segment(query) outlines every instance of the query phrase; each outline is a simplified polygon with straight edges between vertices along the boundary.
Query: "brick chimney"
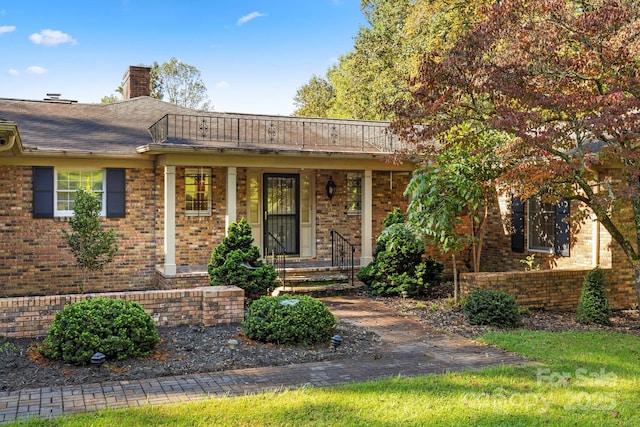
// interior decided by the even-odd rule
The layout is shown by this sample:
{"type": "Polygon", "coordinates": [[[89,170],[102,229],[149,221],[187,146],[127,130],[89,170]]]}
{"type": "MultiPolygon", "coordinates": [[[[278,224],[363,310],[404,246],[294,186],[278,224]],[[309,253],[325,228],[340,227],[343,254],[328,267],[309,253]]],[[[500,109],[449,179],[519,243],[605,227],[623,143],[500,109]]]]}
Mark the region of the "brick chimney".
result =
{"type": "Polygon", "coordinates": [[[123,76],[123,82],[122,86],[123,92],[123,99],[126,100],[141,96],[150,96],[150,74],[151,68],[143,66],[130,66],[123,76]]]}

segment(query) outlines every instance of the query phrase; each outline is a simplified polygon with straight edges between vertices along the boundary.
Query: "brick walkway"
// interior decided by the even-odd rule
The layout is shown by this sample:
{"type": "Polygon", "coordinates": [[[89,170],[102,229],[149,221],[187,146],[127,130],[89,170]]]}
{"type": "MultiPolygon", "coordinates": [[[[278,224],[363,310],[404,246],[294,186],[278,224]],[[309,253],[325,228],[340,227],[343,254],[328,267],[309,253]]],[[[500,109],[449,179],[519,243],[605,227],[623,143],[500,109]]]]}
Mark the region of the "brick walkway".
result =
{"type": "Polygon", "coordinates": [[[459,336],[445,334],[423,325],[412,317],[406,317],[371,299],[353,297],[333,297],[322,299],[339,319],[366,327],[380,335],[382,342],[376,353],[357,359],[274,367],[243,369],[219,372],[133,381],[123,381],[4,392],[0,392],[0,423],[28,417],[44,417],[131,406],[155,405],[214,397],[241,395],[266,391],[307,386],[322,387],[399,376],[412,376],[470,369],[474,370],[504,364],[526,364],[525,359],[492,347],[483,346],[459,336]]]}

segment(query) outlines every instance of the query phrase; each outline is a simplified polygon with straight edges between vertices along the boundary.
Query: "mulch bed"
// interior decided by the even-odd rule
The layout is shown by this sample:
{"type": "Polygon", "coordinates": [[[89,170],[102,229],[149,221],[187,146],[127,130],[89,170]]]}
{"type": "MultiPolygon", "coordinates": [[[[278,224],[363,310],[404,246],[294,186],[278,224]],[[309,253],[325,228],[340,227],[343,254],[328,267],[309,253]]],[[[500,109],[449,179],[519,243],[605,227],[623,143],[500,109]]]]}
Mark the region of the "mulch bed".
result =
{"type": "MultiPolygon", "coordinates": [[[[329,345],[302,347],[286,347],[252,341],[243,336],[238,324],[213,327],[204,327],[200,325],[185,325],[171,328],[159,327],[158,331],[162,341],[154,352],[146,358],[117,361],[108,361],[100,367],[69,365],[44,359],[37,351],[42,339],[9,339],[0,337],[0,392],[33,388],[50,387],[85,383],[152,378],[252,367],[271,366],[330,360],[350,359],[360,355],[374,352],[381,341],[376,334],[347,322],[340,322],[336,332],[344,338],[344,344],[334,351],[329,345]],[[229,339],[238,341],[236,348],[230,349],[229,339]]],[[[444,286],[434,290],[426,299],[374,298],[402,313],[413,315],[429,326],[447,332],[474,338],[486,332],[499,329],[485,326],[476,326],[467,324],[461,311],[453,308],[449,297],[450,289],[444,286]]],[[[640,336],[640,316],[637,310],[614,311],[610,326],[584,325],[575,322],[573,313],[565,312],[532,311],[524,316],[522,328],[533,330],[558,331],[615,331],[640,336]]]]}

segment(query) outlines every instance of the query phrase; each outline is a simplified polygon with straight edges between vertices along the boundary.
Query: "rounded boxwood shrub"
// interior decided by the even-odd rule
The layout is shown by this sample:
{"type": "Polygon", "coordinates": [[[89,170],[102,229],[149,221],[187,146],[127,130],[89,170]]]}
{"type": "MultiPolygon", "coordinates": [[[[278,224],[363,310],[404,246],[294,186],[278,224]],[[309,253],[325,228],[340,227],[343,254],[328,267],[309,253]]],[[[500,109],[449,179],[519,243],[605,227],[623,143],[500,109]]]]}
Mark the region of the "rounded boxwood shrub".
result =
{"type": "Polygon", "coordinates": [[[160,340],[153,319],[139,303],[129,301],[106,298],[93,298],[67,305],[64,309],[57,313],[49,329],[41,351],[45,357],[78,365],[88,364],[96,352],[104,353],[107,360],[120,360],[147,355],[160,340]]]}
{"type": "Polygon", "coordinates": [[[247,311],[241,329],[248,338],[263,342],[288,345],[309,345],[329,341],[335,329],[336,319],[326,305],[319,300],[309,296],[301,296],[281,295],[276,297],[266,296],[252,302],[247,311]]]}
{"type": "Polygon", "coordinates": [[[515,298],[509,294],[500,290],[475,288],[468,296],[463,306],[463,310],[470,324],[479,325],[487,325],[503,327],[513,327],[520,323],[521,318],[515,298]]]}
{"type": "Polygon", "coordinates": [[[593,324],[591,323],[606,325],[610,323],[611,310],[605,288],[605,283],[604,274],[601,269],[597,268],[589,271],[585,277],[583,287],[576,314],[576,321],[585,324],[593,324]]]}

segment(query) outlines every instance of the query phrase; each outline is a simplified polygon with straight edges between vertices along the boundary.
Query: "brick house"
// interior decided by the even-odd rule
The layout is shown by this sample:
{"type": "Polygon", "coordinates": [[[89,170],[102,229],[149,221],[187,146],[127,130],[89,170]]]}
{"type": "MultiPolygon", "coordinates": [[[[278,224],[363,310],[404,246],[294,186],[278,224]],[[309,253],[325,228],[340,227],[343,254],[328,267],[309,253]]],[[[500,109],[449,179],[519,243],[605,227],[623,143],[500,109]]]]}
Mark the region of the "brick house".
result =
{"type": "Polygon", "coordinates": [[[322,261],[331,259],[331,230],[336,230],[356,246],[355,259],[364,265],[371,260],[374,240],[381,230],[381,221],[394,206],[406,207],[406,198],[402,195],[414,166],[410,161],[398,165],[388,161],[398,142],[387,133],[388,123],[203,112],[172,105],[149,97],[149,67],[130,67],[124,78],[124,101],[108,104],[83,104],[55,97],[39,101],[0,99],[1,128],[7,142],[0,150],[0,296],[74,293],[81,276],[61,234],[72,212],[72,196],[77,187],[88,185],[103,196],[104,226],[116,230],[120,248],[114,261],[87,287],[86,292],[136,290],[164,287],[208,284],[206,276],[190,277],[208,263],[212,249],[222,240],[229,224],[244,217],[250,222],[257,247],[265,247],[273,236],[285,244],[289,258],[322,261]]]}
{"type": "MultiPolygon", "coordinates": [[[[408,200],[402,195],[416,164],[406,159],[401,163],[389,161],[400,142],[388,132],[388,123],[380,122],[302,118],[195,111],[149,98],[149,67],[130,67],[124,75],[123,101],[110,104],[82,104],[54,97],[39,101],[0,99],[0,297],[75,293],[81,276],[61,234],[72,212],[71,196],[77,187],[89,185],[103,196],[104,226],[116,230],[120,248],[115,260],[86,288],[87,292],[182,288],[209,284],[204,268],[214,247],[220,243],[230,223],[245,217],[251,225],[256,246],[266,249],[276,237],[286,248],[289,259],[320,262],[332,259],[331,230],[336,230],[356,247],[355,258],[363,266],[372,259],[372,250],[385,216],[395,207],[406,208],[408,200]]],[[[457,257],[464,290],[476,286],[495,286],[511,292],[524,306],[568,309],[576,306],[585,272],[597,265],[604,268],[610,283],[609,295],[615,309],[637,304],[633,288],[633,276],[621,252],[598,222],[590,218],[579,224],[562,222],[568,213],[580,209],[580,205],[549,206],[532,201],[516,202],[507,195],[497,195],[491,213],[480,273],[466,273],[464,252],[457,257]],[[526,272],[520,260],[533,253],[541,271],[526,272]]],[[[440,257],[446,266],[445,274],[451,276],[450,256],[440,257]]]]}

